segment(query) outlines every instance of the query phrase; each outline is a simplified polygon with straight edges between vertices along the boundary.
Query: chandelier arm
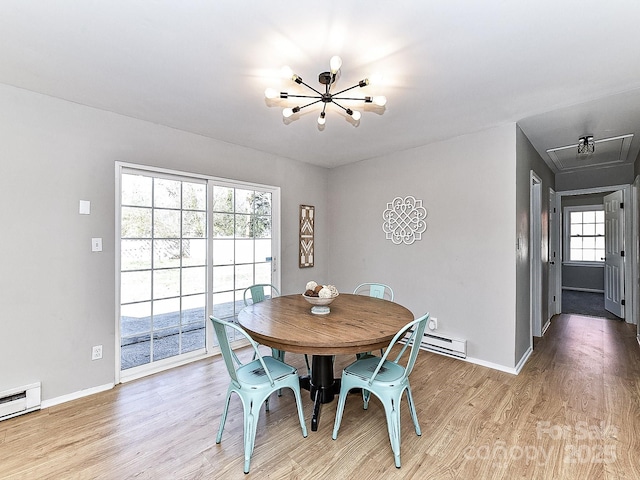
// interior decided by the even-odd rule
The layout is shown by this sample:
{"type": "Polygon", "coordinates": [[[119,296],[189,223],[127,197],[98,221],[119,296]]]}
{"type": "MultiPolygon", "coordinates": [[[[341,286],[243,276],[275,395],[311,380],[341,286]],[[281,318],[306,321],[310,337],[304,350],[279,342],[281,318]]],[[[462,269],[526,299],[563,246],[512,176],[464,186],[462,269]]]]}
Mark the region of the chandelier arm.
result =
{"type": "Polygon", "coordinates": [[[300,79],[300,83],[316,93],[320,96],[322,96],[322,93],[306,83],[300,79]]]}
{"type": "MultiPolygon", "coordinates": [[[[319,99],[299,107],[300,110],[312,105],[320,102],[322,100],[320,99],[319,99]]],[[[316,98],[314,97],[309,97],[312,98],[316,98]]]]}
{"type": "Polygon", "coordinates": [[[353,89],[357,87],[361,87],[363,86],[359,83],[340,91],[333,94],[332,95],[334,96],[339,95],[343,93],[353,89]]]}
{"type": "Polygon", "coordinates": [[[365,98],[349,97],[342,97],[336,98],[334,94],[332,97],[333,100],[346,100],[357,101],[361,101],[366,103],[366,99],[365,98]]]}
{"type": "Polygon", "coordinates": [[[348,109],[344,107],[335,101],[335,98],[334,100],[333,98],[331,103],[335,104],[337,106],[343,110],[343,111],[347,112],[348,109]]]}
{"type": "Polygon", "coordinates": [[[293,97],[298,98],[315,98],[319,99],[322,98],[316,95],[301,95],[291,94],[287,94],[287,98],[293,97]]]}

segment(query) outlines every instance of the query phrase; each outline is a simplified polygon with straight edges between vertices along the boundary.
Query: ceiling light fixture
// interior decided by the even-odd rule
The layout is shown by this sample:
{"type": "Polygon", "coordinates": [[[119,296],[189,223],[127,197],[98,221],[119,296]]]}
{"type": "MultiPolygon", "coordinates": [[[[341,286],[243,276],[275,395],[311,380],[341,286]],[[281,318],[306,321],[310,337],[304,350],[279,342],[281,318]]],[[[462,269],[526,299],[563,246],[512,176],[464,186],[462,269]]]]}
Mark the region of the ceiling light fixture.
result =
{"type": "Polygon", "coordinates": [[[286,92],[278,92],[274,89],[268,87],[265,91],[265,97],[268,99],[283,98],[306,98],[314,100],[307,104],[290,108],[284,108],[283,115],[285,118],[289,118],[303,109],[317,103],[322,102],[323,106],[317,121],[320,126],[324,126],[326,121],[326,110],[327,104],[332,103],[340,108],[350,115],[355,122],[359,121],[361,117],[361,112],[350,108],[345,107],[336,101],[360,101],[366,103],[372,103],[380,107],[385,107],[387,99],[383,96],[347,97],[338,97],[342,94],[357,87],[364,87],[369,85],[369,79],[365,78],[356,84],[350,87],[335,93],[330,92],[331,88],[336,81],[337,76],[342,65],[342,59],[338,56],[333,56],[330,60],[330,71],[320,73],[318,79],[320,84],[324,85],[324,92],[315,89],[303,81],[301,77],[287,69],[287,76],[297,84],[301,84],[313,91],[316,95],[303,95],[293,94],[286,92]]]}
{"type": "Polygon", "coordinates": [[[595,150],[595,144],[593,135],[588,135],[579,138],[578,147],[578,154],[581,155],[593,154],[595,150]]]}

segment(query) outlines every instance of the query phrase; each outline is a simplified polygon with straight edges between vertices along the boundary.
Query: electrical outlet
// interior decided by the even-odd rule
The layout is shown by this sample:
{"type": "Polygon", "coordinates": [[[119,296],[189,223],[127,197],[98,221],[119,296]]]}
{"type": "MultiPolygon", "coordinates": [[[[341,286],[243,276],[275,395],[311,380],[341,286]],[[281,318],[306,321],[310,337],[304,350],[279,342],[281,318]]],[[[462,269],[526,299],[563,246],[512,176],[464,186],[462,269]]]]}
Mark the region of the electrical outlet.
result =
{"type": "Polygon", "coordinates": [[[438,326],[438,321],[436,317],[430,317],[428,323],[428,328],[431,330],[437,330],[438,326]]]}
{"type": "Polygon", "coordinates": [[[102,345],[92,346],[92,360],[97,360],[102,358],[102,345]]]}

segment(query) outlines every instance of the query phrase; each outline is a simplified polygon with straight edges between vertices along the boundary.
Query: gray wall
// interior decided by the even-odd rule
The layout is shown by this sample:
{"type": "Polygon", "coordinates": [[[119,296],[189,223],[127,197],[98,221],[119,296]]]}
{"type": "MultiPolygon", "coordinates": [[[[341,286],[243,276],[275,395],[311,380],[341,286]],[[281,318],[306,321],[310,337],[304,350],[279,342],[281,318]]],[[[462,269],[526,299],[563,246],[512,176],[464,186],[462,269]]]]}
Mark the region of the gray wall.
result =
{"type": "Polygon", "coordinates": [[[295,293],[311,278],[336,284],[341,291],[349,291],[362,281],[380,281],[393,285],[397,300],[419,315],[428,310],[439,319],[439,332],[468,340],[468,355],[484,363],[513,368],[519,359],[516,344],[525,327],[516,304],[516,280],[523,274],[516,261],[516,235],[521,235],[520,182],[516,175],[516,143],[522,143],[515,123],[348,166],[327,170],[119,115],[0,85],[0,136],[2,173],[0,180],[1,218],[5,231],[0,241],[5,260],[0,281],[0,302],[3,314],[0,341],[0,390],[42,380],[44,401],[107,385],[115,380],[115,161],[121,161],[282,187],[282,293],[295,293]],[[421,240],[412,245],[393,245],[382,233],[382,212],[394,197],[409,195],[422,200],[428,212],[428,229],[421,240]],[[316,205],[316,268],[298,269],[298,205],[316,205]],[[103,253],[90,253],[90,238],[103,237],[103,253]],[[103,344],[104,359],[90,361],[91,345],[103,344]],[[91,216],[78,215],[78,201],[91,200],[91,216]]]}
{"type": "Polygon", "coordinates": [[[557,191],[568,191],[593,188],[611,185],[621,185],[633,183],[634,177],[634,164],[626,164],[617,166],[583,171],[575,171],[556,174],[555,182],[557,191]]]}
{"type": "Polygon", "coordinates": [[[510,368],[514,367],[515,279],[516,158],[516,126],[511,124],[331,170],[329,179],[330,241],[329,271],[332,281],[342,291],[351,291],[358,283],[367,281],[387,283],[393,287],[398,302],[409,307],[416,317],[428,311],[439,320],[439,332],[468,340],[468,355],[473,358],[510,368]],[[411,245],[395,245],[384,237],[382,213],[395,196],[404,198],[410,194],[421,201],[428,212],[428,227],[421,240],[411,245]]]}
{"type": "Polygon", "coordinates": [[[0,391],[41,380],[44,401],[114,382],[115,358],[115,161],[122,161],[278,186],[282,188],[282,293],[300,292],[309,277],[327,280],[327,170],[157,125],[63,101],[0,84],[0,145],[2,174],[0,178],[0,224],[3,228],[0,247],[5,256],[0,279],[0,298],[2,330],[0,337],[0,391]],[[297,267],[299,204],[316,205],[316,268],[302,270],[297,267]],[[91,237],[102,237],[104,252],[90,253],[91,237]],[[77,214],[80,199],[91,201],[91,216],[77,214]],[[99,361],[91,361],[91,346],[102,344],[104,357],[99,361]]]}
{"type": "Polygon", "coordinates": [[[543,265],[542,274],[542,325],[549,319],[548,302],[549,287],[548,282],[549,223],[549,188],[555,188],[554,174],[533,147],[524,133],[517,127],[516,154],[517,163],[516,176],[517,193],[516,204],[516,227],[520,248],[516,253],[517,274],[515,352],[515,362],[519,361],[530,346],[530,251],[529,247],[530,215],[530,171],[534,171],[542,181],[541,195],[542,225],[542,249],[541,260],[543,265]]]}
{"type": "Polygon", "coordinates": [[[595,291],[604,292],[604,266],[589,266],[563,265],[562,270],[562,287],[568,289],[595,291]]]}

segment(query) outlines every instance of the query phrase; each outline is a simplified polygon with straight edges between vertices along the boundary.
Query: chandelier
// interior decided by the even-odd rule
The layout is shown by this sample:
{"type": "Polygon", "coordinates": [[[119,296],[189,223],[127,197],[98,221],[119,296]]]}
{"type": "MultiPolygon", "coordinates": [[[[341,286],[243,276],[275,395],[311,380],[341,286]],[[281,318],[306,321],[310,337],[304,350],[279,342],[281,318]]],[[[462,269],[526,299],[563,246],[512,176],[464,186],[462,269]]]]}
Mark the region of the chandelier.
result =
{"type": "Polygon", "coordinates": [[[291,108],[288,107],[283,109],[283,114],[284,118],[289,118],[303,109],[315,104],[322,102],[322,109],[317,121],[320,126],[325,125],[325,121],[326,109],[328,104],[334,104],[348,114],[354,121],[358,122],[361,117],[361,112],[343,106],[337,101],[359,101],[365,103],[371,103],[381,107],[385,106],[387,99],[383,96],[348,97],[339,96],[357,87],[361,88],[369,85],[369,79],[365,78],[354,85],[350,87],[335,93],[331,93],[331,88],[335,83],[342,64],[342,59],[338,56],[333,56],[330,60],[330,70],[319,74],[318,80],[321,85],[324,85],[324,92],[320,91],[305,83],[301,77],[292,72],[288,69],[286,76],[296,83],[303,85],[315,94],[304,95],[294,94],[286,92],[279,92],[272,88],[265,89],[265,97],[268,99],[276,99],[301,98],[312,99],[309,103],[291,108]]]}
{"type": "Polygon", "coordinates": [[[595,144],[593,135],[588,135],[579,138],[578,145],[578,154],[581,155],[592,154],[595,150],[595,144]]]}

